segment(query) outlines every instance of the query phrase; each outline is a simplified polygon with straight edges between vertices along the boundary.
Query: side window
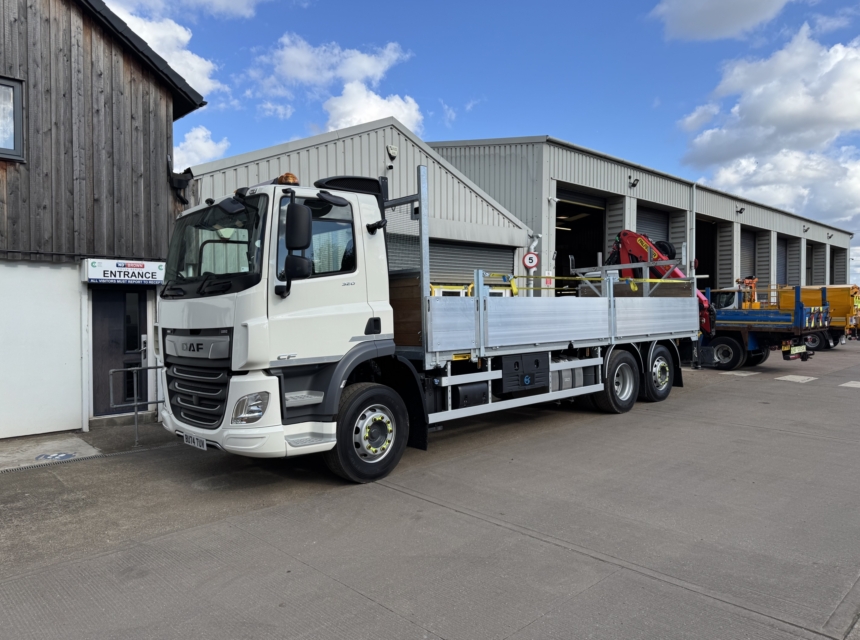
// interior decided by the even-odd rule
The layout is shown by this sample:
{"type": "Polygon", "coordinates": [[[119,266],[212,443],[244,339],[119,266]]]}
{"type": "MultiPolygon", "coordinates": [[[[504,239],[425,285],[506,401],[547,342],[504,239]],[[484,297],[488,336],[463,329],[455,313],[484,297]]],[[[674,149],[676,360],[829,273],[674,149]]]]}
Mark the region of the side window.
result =
{"type": "MultiPolygon", "coordinates": [[[[311,209],[313,218],[312,227],[312,245],[302,253],[312,261],[312,277],[318,277],[353,272],[356,268],[356,255],[354,237],[352,206],[335,206],[315,198],[296,198],[297,203],[306,205],[311,209]]],[[[286,212],[290,199],[285,197],[281,199],[279,207],[278,251],[277,258],[279,280],[284,280],[283,267],[287,252],[284,238],[286,218],[286,212]]]]}
{"type": "Polygon", "coordinates": [[[22,105],[23,85],[21,81],[8,78],[0,77],[0,160],[24,161],[23,146],[23,116],[22,105]]]}

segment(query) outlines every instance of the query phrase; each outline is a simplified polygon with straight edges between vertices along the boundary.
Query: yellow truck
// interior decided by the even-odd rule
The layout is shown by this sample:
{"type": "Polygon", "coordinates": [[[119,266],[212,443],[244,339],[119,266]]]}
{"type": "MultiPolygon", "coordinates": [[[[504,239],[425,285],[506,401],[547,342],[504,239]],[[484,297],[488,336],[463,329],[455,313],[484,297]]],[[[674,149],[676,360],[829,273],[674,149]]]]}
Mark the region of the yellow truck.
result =
{"type": "Polygon", "coordinates": [[[851,338],[855,339],[860,338],[860,289],[857,285],[828,285],[827,287],[809,286],[802,288],[802,299],[805,305],[821,300],[821,289],[825,287],[831,315],[829,330],[811,334],[807,338],[807,345],[814,350],[833,348],[851,338]]]}

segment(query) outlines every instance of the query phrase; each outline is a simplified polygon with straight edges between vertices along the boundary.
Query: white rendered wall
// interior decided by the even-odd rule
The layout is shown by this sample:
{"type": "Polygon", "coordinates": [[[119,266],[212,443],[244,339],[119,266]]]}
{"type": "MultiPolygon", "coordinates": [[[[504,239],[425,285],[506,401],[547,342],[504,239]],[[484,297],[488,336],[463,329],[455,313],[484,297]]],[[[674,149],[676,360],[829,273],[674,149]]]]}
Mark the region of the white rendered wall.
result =
{"type": "Polygon", "coordinates": [[[78,264],[36,264],[25,262],[0,261],[0,403],[0,438],[59,431],[81,429],[83,411],[81,297],[86,285],[81,282],[78,264]]]}

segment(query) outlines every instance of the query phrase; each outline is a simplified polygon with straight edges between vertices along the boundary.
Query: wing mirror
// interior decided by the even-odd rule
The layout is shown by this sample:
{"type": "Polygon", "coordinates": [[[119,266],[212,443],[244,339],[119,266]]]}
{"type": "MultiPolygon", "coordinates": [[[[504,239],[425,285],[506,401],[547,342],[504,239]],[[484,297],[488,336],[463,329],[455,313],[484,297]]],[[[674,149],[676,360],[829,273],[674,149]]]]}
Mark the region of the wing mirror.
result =
{"type": "MultiPolygon", "coordinates": [[[[285,244],[288,251],[298,250],[302,251],[310,247],[312,240],[312,212],[307,206],[290,202],[287,208],[285,226],[285,244]]],[[[275,286],[275,292],[284,299],[290,295],[292,281],[309,278],[312,272],[312,261],[306,257],[290,253],[285,258],[284,269],[285,285],[279,285],[275,286]]]]}
{"type": "Polygon", "coordinates": [[[287,208],[285,226],[285,241],[287,250],[302,250],[306,249],[311,245],[312,237],[312,213],[309,207],[300,204],[290,203],[287,208]]]}

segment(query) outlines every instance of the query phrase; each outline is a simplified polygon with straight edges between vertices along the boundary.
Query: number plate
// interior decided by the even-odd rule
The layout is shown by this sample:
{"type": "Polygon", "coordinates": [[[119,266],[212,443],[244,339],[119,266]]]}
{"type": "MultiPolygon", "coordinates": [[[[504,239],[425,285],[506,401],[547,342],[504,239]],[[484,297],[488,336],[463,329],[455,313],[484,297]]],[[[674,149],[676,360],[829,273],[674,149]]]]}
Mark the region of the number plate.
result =
{"type": "Polygon", "coordinates": [[[183,435],[185,444],[187,444],[202,450],[207,450],[206,442],[204,438],[185,433],[183,435]]]}
{"type": "Polygon", "coordinates": [[[806,350],[807,350],[805,345],[800,345],[802,346],[795,346],[791,347],[791,354],[794,355],[794,354],[806,352],[806,350]]]}

